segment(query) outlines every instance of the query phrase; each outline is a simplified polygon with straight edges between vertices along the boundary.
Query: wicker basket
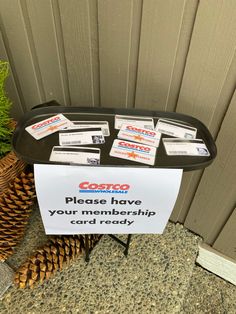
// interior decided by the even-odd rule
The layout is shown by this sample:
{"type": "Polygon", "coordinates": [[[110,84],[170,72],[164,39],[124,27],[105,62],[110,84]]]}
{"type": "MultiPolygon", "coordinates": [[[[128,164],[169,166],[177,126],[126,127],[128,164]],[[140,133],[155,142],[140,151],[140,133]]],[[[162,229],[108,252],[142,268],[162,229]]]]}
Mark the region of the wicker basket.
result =
{"type": "Polygon", "coordinates": [[[15,154],[11,150],[6,156],[1,159],[0,160],[0,196],[4,191],[4,189],[6,189],[12,180],[17,176],[25,169],[26,165],[26,163],[21,160],[19,160],[15,154]]]}

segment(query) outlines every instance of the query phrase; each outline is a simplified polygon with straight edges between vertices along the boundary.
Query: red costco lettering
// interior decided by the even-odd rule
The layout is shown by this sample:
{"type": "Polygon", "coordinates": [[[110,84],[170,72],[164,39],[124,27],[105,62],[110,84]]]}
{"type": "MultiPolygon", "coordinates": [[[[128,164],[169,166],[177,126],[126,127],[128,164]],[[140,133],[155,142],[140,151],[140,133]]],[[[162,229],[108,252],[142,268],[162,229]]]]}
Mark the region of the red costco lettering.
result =
{"type": "Polygon", "coordinates": [[[129,148],[136,149],[144,151],[150,151],[150,148],[145,146],[143,146],[133,143],[132,144],[130,143],[125,142],[121,141],[119,143],[120,146],[127,147],[129,148]]]}
{"type": "Polygon", "coordinates": [[[52,118],[47,120],[43,122],[37,124],[33,126],[32,125],[32,129],[35,129],[40,128],[46,125],[50,124],[55,121],[60,120],[60,117],[54,117],[52,118]]]}
{"type": "Polygon", "coordinates": [[[133,131],[140,132],[138,133],[146,134],[151,136],[155,136],[156,133],[151,131],[142,129],[135,127],[131,126],[127,126],[127,129],[133,131]]]}
{"type": "Polygon", "coordinates": [[[87,181],[83,182],[82,181],[79,185],[79,188],[85,190],[121,190],[126,191],[124,190],[129,190],[130,186],[131,185],[125,184],[120,184],[102,183],[91,183],[87,181]]]}

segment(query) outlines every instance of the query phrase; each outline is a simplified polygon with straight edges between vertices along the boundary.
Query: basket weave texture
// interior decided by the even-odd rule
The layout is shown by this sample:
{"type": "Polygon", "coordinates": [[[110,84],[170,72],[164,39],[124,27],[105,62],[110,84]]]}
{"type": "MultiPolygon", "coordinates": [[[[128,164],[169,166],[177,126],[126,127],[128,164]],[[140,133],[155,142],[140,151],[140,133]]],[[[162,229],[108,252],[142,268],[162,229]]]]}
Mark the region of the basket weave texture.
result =
{"type": "Polygon", "coordinates": [[[4,157],[0,159],[0,196],[9,185],[15,177],[16,177],[25,169],[26,165],[27,164],[23,161],[18,159],[14,152],[12,151],[11,151],[4,157]]]}

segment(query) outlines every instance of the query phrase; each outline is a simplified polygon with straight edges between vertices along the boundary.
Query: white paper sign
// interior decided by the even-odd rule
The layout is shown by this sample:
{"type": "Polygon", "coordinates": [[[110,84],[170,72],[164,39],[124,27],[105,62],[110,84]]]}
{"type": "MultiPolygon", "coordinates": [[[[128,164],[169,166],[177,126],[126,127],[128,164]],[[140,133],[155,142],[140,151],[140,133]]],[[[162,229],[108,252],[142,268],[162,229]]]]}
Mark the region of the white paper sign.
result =
{"type": "Polygon", "coordinates": [[[38,200],[46,234],[105,234],[162,233],[174,206],[178,193],[181,181],[182,173],[182,169],[159,169],[147,168],[113,167],[70,166],[60,165],[41,165],[35,165],[35,175],[36,189],[38,200]]]}

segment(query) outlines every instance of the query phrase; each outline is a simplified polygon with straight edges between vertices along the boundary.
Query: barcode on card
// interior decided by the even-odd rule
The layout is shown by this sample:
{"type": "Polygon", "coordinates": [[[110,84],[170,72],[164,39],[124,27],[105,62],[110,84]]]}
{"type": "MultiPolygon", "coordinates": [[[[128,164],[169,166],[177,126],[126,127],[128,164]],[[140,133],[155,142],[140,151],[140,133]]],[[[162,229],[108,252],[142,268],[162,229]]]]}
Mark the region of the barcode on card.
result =
{"type": "Polygon", "coordinates": [[[168,154],[172,154],[185,155],[189,153],[186,151],[168,151],[168,154]]]}
{"type": "Polygon", "coordinates": [[[74,145],[81,144],[81,141],[63,141],[63,145],[74,144],[74,145]]]}
{"type": "Polygon", "coordinates": [[[152,130],[153,129],[152,126],[148,125],[144,125],[144,128],[152,130]]]}
{"type": "Polygon", "coordinates": [[[158,132],[164,133],[168,135],[172,135],[173,137],[174,133],[166,130],[161,129],[157,129],[160,131],[158,132]]]}
{"type": "Polygon", "coordinates": [[[108,130],[104,129],[102,129],[103,135],[105,136],[109,136],[109,134],[108,130]]]}

